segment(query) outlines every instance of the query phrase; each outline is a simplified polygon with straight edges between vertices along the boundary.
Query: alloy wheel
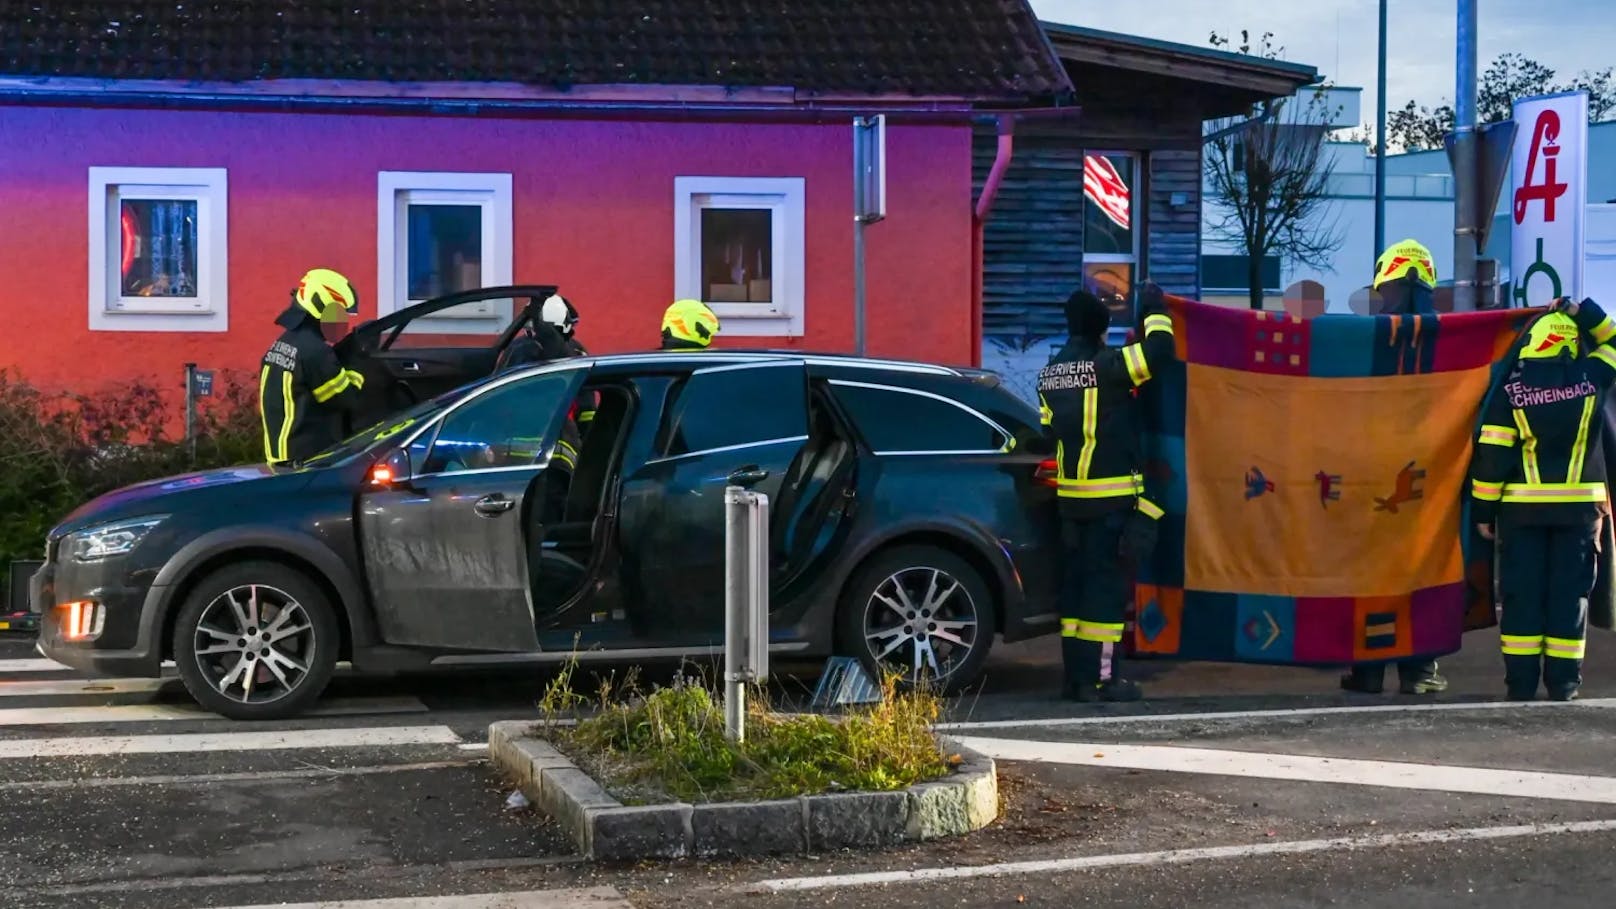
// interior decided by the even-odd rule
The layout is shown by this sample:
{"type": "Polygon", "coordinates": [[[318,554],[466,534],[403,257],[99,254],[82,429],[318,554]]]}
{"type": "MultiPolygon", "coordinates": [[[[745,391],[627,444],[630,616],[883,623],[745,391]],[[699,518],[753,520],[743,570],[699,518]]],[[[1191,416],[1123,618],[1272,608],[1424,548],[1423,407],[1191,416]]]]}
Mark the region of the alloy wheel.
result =
{"type": "Polygon", "coordinates": [[[309,674],[313,650],[322,643],[316,641],[314,626],[305,607],[285,591],[265,585],[245,585],[231,588],[213,600],[202,612],[195,629],[193,653],[203,676],[221,696],[245,704],[262,704],[277,701],[295,692],[309,674]]]}
{"type": "Polygon", "coordinates": [[[909,567],[896,572],[877,585],[866,606],[864,621],[865,644],[876,662],[904,671],[908,683],[942,683],[962,665],[978,642],[979,614],[975,601],[963,583],[944,570],[927,567],[909,567]]]}

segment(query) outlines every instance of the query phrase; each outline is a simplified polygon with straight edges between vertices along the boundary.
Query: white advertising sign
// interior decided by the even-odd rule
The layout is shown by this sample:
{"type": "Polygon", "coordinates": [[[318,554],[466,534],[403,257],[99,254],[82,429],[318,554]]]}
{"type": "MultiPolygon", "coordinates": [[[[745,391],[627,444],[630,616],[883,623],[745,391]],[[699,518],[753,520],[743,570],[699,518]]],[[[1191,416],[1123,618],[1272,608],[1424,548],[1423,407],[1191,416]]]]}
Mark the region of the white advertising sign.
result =
{"type": "Polygon", "coordinates": [[[1580,300],[1583,295],[1585,224],[1587,205],[1588,96],[1581,91],[1521,99],[1514,103],[1514,119],[1518,127],[1512,157],[1510,195],[1506,201],[1511,217],[1511,256],[1512,306],[1544,306],[1560,295],[1580,300]]]}

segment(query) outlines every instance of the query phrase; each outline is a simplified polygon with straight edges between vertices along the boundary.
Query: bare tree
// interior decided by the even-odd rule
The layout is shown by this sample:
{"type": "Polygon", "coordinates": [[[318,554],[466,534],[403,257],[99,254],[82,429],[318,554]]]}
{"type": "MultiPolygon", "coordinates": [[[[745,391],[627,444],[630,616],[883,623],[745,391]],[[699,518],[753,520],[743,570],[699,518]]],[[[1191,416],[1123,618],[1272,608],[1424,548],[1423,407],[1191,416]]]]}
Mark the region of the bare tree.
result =
{"type": "Polygon", "coordinates": [[[1268,255],[1322,270],[1333,270],[1332,256],[1345,239],[1331,215],[1329,185],[1334,165],[1325,150],[1329,118],[1323,91],[1307,102],[1281,98],[1258,107],[1252,117],[1216,123],[1203,150],[1207,195],[1215,205],[1208,228],[1211,238],[1237,245],[1247,254],[1251,309],[1261,309],[1265,295],[1260,266],[1268,255]],[[1287,105],[1306,102],[1308,109],[1297,117],[1284,117],[1287,105]]]}

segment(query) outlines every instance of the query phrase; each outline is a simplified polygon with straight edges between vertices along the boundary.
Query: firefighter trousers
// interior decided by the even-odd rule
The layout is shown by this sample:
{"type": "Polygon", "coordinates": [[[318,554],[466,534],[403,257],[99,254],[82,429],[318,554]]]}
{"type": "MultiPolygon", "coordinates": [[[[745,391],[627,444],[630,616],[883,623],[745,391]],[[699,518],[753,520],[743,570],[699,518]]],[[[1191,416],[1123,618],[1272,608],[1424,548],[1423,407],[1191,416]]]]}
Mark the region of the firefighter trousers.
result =
{"type": "Polygon", "coordinates": [[[1520,525],[1509,522],[1506,516],[1499,534],[1499,583],[1503,604],[1499,627],[1509,695],[1528,698],[1536,693],[1540,679],[1551,695],[1573,691],[1580,685],[1589,597],[1596,582],[1596,553],[1599,525],[1520,525]]]}
{"type": "Polygon", "coordinates": [[[1130,511],[1119,510],[1084,519],[1062,518],[1062,529],[1065,569],[1061,599],[1062,651],[1066,689],[1105,682],[1115,677],[1124,627],[1125,610],[1131,595],[1129,572],[1120,551],[1123,533],[1130,511]]]}

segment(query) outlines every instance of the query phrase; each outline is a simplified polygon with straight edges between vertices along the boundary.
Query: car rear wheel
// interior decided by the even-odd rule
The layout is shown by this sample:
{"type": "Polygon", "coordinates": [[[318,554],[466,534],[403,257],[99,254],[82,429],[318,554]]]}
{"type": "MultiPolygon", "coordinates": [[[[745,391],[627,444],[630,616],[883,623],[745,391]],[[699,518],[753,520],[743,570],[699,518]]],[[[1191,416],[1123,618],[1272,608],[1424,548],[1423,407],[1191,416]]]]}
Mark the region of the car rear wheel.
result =
{"type": "Polygon", "coordinates": [[[953,553],[931,546],[902,546],[877,555],[856,573],[838,609],[838,640],[844,653],[858,658],[871,673],[899,672],[904,685],[922,685],[953,694],[976,680],[991,648],[995,627],[991,595],[979,572],[953,553]]]}
{"type": "Polygon", "coordinates": [[[274,562],[250,562],[225,568],[203,579],[187,598],[175,623],[172,642],[175,663],[186,688],[204,708],[236,720],[260,720],[282,718],[298,714],[320,696],[330,679],[336,663],[339,633],[334,611],[325,593],[302,572],[274,562]]]}

